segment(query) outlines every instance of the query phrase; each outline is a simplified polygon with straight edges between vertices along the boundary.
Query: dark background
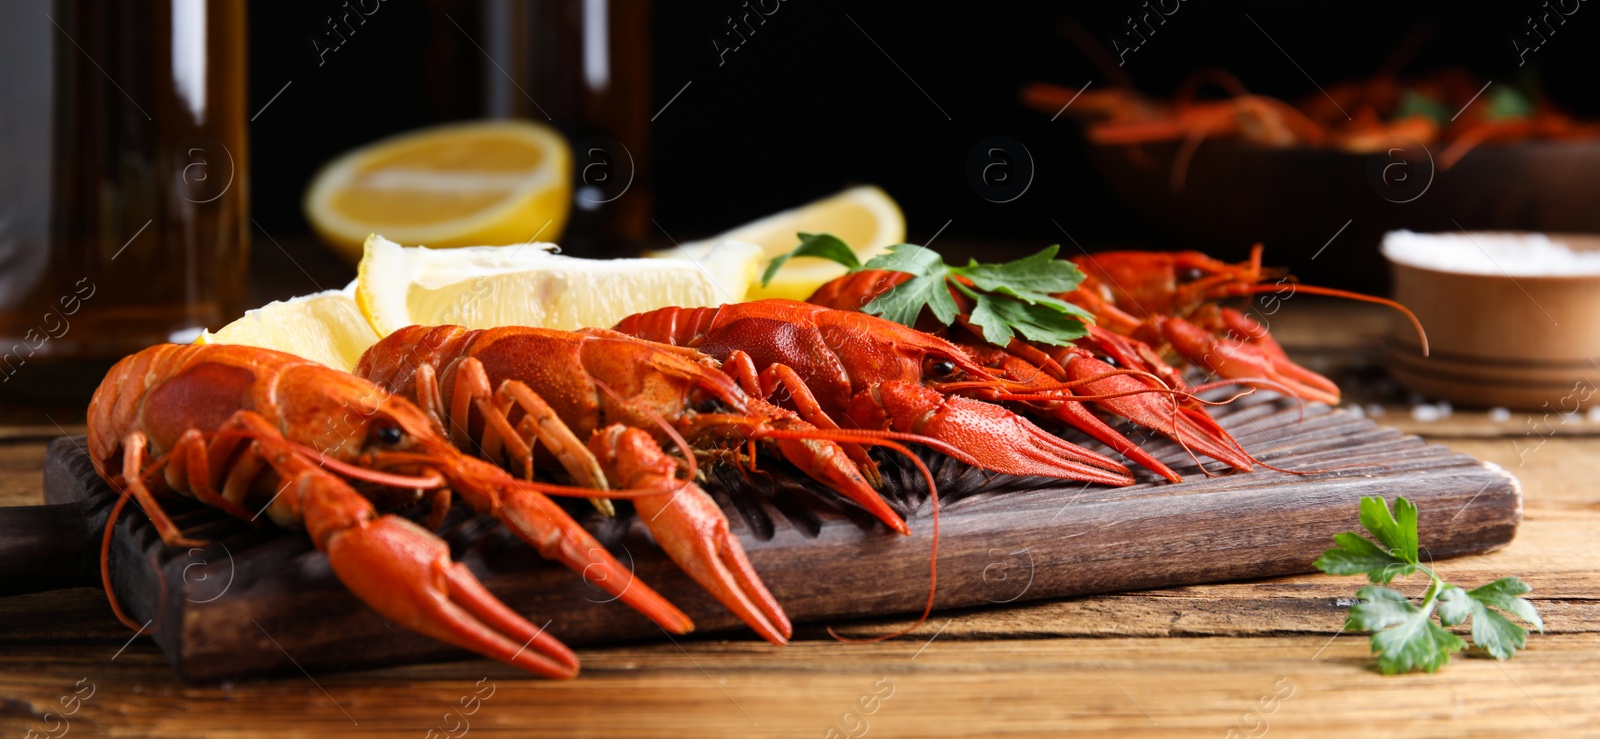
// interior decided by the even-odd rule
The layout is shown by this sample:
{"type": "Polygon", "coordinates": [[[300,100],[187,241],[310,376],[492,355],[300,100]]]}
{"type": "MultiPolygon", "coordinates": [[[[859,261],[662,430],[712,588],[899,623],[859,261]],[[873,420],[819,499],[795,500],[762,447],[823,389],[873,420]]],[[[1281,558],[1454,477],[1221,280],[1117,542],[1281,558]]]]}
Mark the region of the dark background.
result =
{"type": "MultiPolygon", "coordinates": [[[[652,10],[653,112],[693,80],[652,125],[654,214],[661,227],[680,239],[706,235],[858,183],[878,183],[900,202],[908,218],[908,240],[925,241],[948,221],[942,240],[1001,243],[1012,249],[1036,248],[1062,239],[1051,218],[1090,248],[1129,246],[1169,248],[1186,244],[1129,212],[1085,157],[1079,125],[1022,107],[1017,92],[1033,80],[1098,90],[1110,82],[1065,30],[1073,22],[1108,48],[1112,38],[1135,44],[1124,21],[1149,10],[1134,2],[846,3],[821,0],[788,0],[720,67],[711,45],[728,16],[746,11],[732,0],[657,5],[652,10]],[[967,158],[979,141],[998,134],[1026,145],[1037,171],[1025,195],[1004,205],[985,201],[969,182],[967,158]]],[[[475,3],[389,1],[319,67],[311,43],[341,6],[331,0],[251,4],[251,111],[260,110],[289,80],[294,82],[252,125],[254,215],[266,232],[291,235],[309,232],[298,207],[304,187],[321,162],[352,147],[444,117],[471,116],[470,105],[442,111],[424,83],[430,75],[475,84],[481,74],[476,50],[444,61],[428,53],[441,8],[470,19],[475,3]]],[[[1186,0],[1121,67],[1141,90],[1169,94],[1188,73],[1210,65],[1233,71],[1252,91],[1293,100],[1335,83],[1371,75],[1413,32],[1429,34],[1403,75],[1456,65],[1509,85],[1522,73],[1512,41],[1537,46],[1525,19],[1550,10],[1530,0],[1492,3],[1242,3],[1186,0]]],[[[1528,58],[1555,104],[1580,116],[1597,112],[1595,36],[1600,14],[1584,4],[1528,58]]],[[[1278,243],[1268,252],[1314,281],[1318,266],[1303,260],[1315,243],[1278,243]]],[[[1345,219],[1330,215],[1321,233],[1331,233],[1345,219]]],[[[1242,254],[1243,242],[1220,249],[1242,254]]]]}

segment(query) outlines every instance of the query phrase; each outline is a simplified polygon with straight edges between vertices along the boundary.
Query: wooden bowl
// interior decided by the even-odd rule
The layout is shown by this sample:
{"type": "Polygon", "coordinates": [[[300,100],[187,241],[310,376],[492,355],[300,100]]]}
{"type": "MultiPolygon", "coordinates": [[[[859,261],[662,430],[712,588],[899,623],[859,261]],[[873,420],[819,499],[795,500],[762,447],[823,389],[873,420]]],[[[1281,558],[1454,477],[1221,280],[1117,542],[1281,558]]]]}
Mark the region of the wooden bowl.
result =
{"type": "Polygon", "coordinates": [[[1445,232],[1458,229],[1503,231],[1600,232],[1600,209],[1593,206],[1593,193],[1600,191],[1600,141],[1534,141],[1478,147],[1446,171],[1435,164],[1443,147],[1399,140],[1384,151],[1368,154],[1302,147],[1276,149],[1237,141],[1205,141],[1195,151],[1180,184],[1173,176],[1180,144],[1162,143],[1133,147],[1087,145],[1091,161],[1113,193],[1135,214],[1181,241],[1181,245],[1232,260],[1245,259],[1253,242],[1266,244],[1266,263],[1288,267],[1309,282],[1381,294],[1387,286],[1379,246],[1384,233],[1398,229],[1445,232]]]}
{"type": "MultiPolygon", "coordinates": [[[[1428,335],[1432,354],[1423,358],[1411,323],[1399,317],[1393,325],[1387,352],[1391,374],[1405,387],[1426,395],[1469,406],[1498,406],[1551,413],[1572,413],[1600,401],[1600,275],[1553,276],[1491,275],[1439,271],[1389,260],[1394,298],[1415,312],[1428,335]]],[[[1549,234],[1550,238],[1582,251],[1600,250],[1600,234],[1549,234]]]]}

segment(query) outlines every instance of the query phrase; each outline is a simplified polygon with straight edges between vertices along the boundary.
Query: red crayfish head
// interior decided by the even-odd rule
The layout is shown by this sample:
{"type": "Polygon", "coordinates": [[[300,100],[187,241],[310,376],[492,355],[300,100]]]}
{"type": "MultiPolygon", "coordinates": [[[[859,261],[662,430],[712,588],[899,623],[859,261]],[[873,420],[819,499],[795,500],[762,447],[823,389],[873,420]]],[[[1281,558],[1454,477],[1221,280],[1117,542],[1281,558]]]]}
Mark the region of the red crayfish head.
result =
{"type": "Polygon", "coordinates": [[[287,439],[319,464],[354,481],[402,491],[447,487],[477,491],[517,484],[504,471],[463,454],[441,434],[434,421],[412,402],[360,377],[323,367],[307,364],[286,369],[275,398],[279,421],[287,439]]]}
{"type": "Polygon", "coordinates": [[[1285,276],[1286,270],[1261,267],[1262,244],[1255,244],[1248,261],[1236,264],[1220,261],[1198,251],[1168,252],[1118,251],[1075,257],[1072,261],[1085,273],[1086,279],[1080,289],[1096,291],[1119,308],[1139,317],[1150,316],[1186,315],[1205,302],[1250,295],[1262,291],[1260,282],[1285,276]]]}

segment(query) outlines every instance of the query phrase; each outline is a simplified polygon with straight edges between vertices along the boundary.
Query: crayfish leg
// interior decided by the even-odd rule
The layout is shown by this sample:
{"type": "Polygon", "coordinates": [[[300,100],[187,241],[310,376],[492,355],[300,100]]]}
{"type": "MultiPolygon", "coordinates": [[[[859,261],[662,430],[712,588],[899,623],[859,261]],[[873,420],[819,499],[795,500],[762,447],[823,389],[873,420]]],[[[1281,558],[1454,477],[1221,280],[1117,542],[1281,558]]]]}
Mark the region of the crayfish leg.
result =
{"type": "Polygon", "coordinates": [[[271,516],[303,525],[317,548],[325,553],[334,573],[352,594],[383,617],[421,634],[550,678],[571,678],[579,672],[576,656],[559,641],[514,612],[487,591],[465,566],[452,560],[447,544],[429,531],[399,516],[378,514],[373,504],[338,476],[309,457],[310,451],[289,443],[275,426],[255,412],[239,411],[221,426],[218,437],[241,436],[251,439],[260,457],[283,483],[269,507],[271,516]]]}
{"type": "Polygon", "coordinates": [[[149,443],[147,438],[141,431],[132,431],[123,439],[122,494],[133,498],[146,514],[164,543],[169,547],[185,549],[204,546],[206,542],[187,538],[162,508],[145,481],[145,477],[170,464],[175,451],[170,451],[146,465],[149,443]]]}
{"type": "MultiPolygon", "coordinates": [[[[494,460],[503,444],[510,457],[524,462],[527,475],[531,480],[535,441],[550,450],[563,467],[581,486],[607,490],[606,478],[594,456],[541,397],[522,381],[505,380],[497,391],[491,391],[488,376],[480,360],[468,356],[456,367],[450,424],[468,434],[468,407],[476,408],[485,421],[481,448],[485,457],[494,460]],[[510,425],[508,412],[513,407],[519,407],[525,415],[519,426],[534,432],[531,436],[510,425]]],[[[591,503],[606,516],[615,516],[615,510],[609,499],[591,498],[591,503]]],[[[418,395],[430,391],[419,384],[418,395]]],[[[430,392],[438,394],[437,384],[430,392]]]]}
{"type": "MultiPolygon", "coordinates": [[[[799,374],[786,364],[774,363],[765,368],[760,375],[762,397],[769,397],[780,385],[786,389],[797,411],[803,420],[821,429],[839,430],[840,426],[827,414],[799,374]]],[[[843,441],[839,445],[860,470],[861,474],[873,488],[881,487],[882,477],[877,464],[860,445],[843,441]]],[[[744,352],[734,352],[740,355],[744,352]]]]}
{"type": "MultiPolygon", "coordinates": [[[[750,564],[737,538],[731,533],[728,520],[711,496],[693,482],[685,482],[674,492],[632,499],[637,511],[659,545],[682,570],[766,640],[777,645],[786,644],[793,631],[788,618],[750,564]]],[[[617,424],[594,432],[588,447],[604,460],[618,487],[654,487],[674,483],[678,464],[666,454],[647,432],[617,424]]]]}

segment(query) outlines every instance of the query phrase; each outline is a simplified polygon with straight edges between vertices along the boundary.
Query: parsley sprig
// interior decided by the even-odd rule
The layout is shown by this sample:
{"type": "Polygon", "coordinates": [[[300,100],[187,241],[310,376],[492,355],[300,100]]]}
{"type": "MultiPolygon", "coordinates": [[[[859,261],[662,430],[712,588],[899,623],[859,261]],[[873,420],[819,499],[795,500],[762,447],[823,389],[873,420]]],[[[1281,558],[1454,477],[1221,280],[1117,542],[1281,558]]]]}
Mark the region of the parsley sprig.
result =
{"type": "Polygon", "coordinates": [[[1507,577],[1470,590],[1446,582],[1431,569],[1419,562],[1416,506],[1403,497],[1397,498],[1393,515],[1382,497],[1364,497],[1360,504],[1360,523],[1372,536],[1371,540],[1351,531],[1334,536],[1336,546],[1326,551],[1314,564],[1321,571],[1337,575],[1366,575],[1373,584],[1357,591],[1361,602],[1351,607],[1344,629],[1371,631],[1371,646],[1383,674],[1396,674],[1420,670],[1432,673],[1449,662],[1450,655],[1466,648],[1467,642],[1444,628],[1471,621],[1472,643],[1498,660],[1508,659],[1525,646],[1528,631],[1501,613],[1509,614],[1543,631],[1543,623],[1531,603],[1520,596],[1532,589],[1518,577],[1507,577]],[[1419,606],[1393,589],[1378,586],[1420,571],[1432,580],[1419,606]]]}
{"type": "Polygon", "coordinates": [[[1026,339],[1052,345],[1065,345],[1088,334],[1086,324],[1094,319],[1087,311],[1050,295],[1075,290],[1085,275],[1069,261],[1054,259],[1059,247],[1053,245],[1022,259],[996,264],[981,264],[971,259],[966,266],[947,265],[938,253],[918,245],[899,244],[888,247],[889,251],[862,264],[848,244],[830,234],[799,233],[800,243],[794,250],[773,260],[762,277],[765,286],[790,257],[805,256],[826,258],[848,267],[852,273],[869,268],[910,273],[913,277],[863,306],[864,311],[907,326],[914,325],[924,308],[929,309],[939,322],[949,326],[961,310],[950,293],[951,286],[974,303],[967,320],[981,330],[985,341],[1004,347],[1018,333],[1026,339]]]}

